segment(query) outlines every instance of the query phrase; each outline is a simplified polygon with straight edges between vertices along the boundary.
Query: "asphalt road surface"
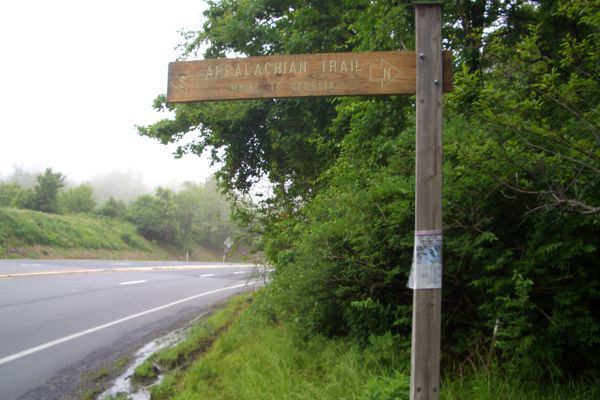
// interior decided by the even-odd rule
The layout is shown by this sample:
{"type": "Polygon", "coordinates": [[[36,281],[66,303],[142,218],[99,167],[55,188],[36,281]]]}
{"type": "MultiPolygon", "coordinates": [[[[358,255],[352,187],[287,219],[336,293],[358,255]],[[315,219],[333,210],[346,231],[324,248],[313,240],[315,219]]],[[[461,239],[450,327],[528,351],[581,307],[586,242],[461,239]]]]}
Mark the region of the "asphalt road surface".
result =
{"type": "Polygon", "coordinates": [[[253,286],[253,266],[242,264],[102,261],[76,261],[0,260],[0,399],[64,399],[77,398],[82,379],[99,368],[130,353],[140,346],[206,312],[213,306],[234,294],[253,286]]]}

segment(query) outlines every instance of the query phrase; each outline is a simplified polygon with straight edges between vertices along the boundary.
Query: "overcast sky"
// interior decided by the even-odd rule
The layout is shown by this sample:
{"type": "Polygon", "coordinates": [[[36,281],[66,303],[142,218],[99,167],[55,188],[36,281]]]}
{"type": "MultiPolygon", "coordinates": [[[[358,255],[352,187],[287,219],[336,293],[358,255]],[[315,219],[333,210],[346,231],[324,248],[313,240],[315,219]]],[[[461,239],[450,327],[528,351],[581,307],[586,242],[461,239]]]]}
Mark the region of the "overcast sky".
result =
{"type": "Polygon", "coordinates": [[[166,147],[151,139],[139,137],[134,126],[148,124],[166,116],[152,110],[152,101],[158,94],[166,92],[168,62],[176,59],[175,47],[180,40],[178,30],[183,28],[200,29],[201,13],[205,6],[201,0],[51,0],[14,0],[0,2],[0,179],[10,175],[15,165],[28,170],[40,171],[49,167],[66,175],[69,181],[85,181],[96,175],[116,171],[140,171],[148,185],[163,185],[182,180],[202,181],[211,173],[208,162],[192,156],[179,160],[172,159],[173,147],[166,147]]]}

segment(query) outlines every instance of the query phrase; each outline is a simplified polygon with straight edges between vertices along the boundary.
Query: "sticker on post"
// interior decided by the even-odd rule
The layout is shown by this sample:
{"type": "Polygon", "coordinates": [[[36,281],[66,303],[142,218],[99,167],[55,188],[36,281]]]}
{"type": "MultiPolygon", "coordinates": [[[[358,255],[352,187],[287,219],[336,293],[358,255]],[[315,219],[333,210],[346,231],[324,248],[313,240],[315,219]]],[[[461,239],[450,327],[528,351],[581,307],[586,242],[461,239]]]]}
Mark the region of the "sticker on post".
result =
{"type": "Polygon", "coordinates": [[[438,289],[442,287],[442,235],[441,231],[416,231],[415,236],[413,259],[409,280],[407,286],[412,289],[438,289]]]}

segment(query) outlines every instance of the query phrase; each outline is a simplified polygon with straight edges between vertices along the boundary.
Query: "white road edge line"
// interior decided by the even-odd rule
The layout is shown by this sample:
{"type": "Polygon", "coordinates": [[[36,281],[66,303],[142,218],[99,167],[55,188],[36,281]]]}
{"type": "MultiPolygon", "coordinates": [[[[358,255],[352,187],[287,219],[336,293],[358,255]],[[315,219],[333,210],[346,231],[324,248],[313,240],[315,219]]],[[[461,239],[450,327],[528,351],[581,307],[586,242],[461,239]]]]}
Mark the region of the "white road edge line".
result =
{"type": "Polygon", "coordinates": [[[179,300],[157,307],[135,314],[98,326],[67,336],[54,340],[8,356],[0,359],[0,365],[2,365],[21,358],[58,345],[78,338],[128,321],[137,318],[159,311],[169,308],[182,303],[213,294],[246,286],[245,283],[214,290],[202,293],[179,300]]]}
{"type": "Polygon", "coordinates": [[[208,274],[198,275],[201,277],[211,277],[215,275],[216,274],[210,273],[212,274],[208,274]]]}
{"type": "Polygon", "coordinates": [[[139,280],[135,281],[132,281],[120,282],[119,285],[132,285],[145,283],[148,281],[144,280],[139,280]]]}
{"type": "Polygon", "coordinates": [[[248,271],[238,271],[234,272],[234,274],[246,274],[250,272],[248,271]]]}

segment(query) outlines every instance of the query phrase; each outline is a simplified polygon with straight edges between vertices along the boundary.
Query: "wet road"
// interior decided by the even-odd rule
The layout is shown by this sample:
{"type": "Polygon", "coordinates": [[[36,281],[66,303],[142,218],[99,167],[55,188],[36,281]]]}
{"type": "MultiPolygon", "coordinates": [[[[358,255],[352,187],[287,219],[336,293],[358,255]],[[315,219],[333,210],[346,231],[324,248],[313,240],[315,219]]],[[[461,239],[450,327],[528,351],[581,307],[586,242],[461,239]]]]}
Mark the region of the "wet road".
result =
{"type": "Polygon", "coordinates": [[[22,261],[0,261],[0,399],[55,399],[76,389],[79,378],[90,370],[116,357],[194,317],[235,293],[246,289],[253,269],[251,265],[235,264],[137,262],[109,261],[22,261]]]}

